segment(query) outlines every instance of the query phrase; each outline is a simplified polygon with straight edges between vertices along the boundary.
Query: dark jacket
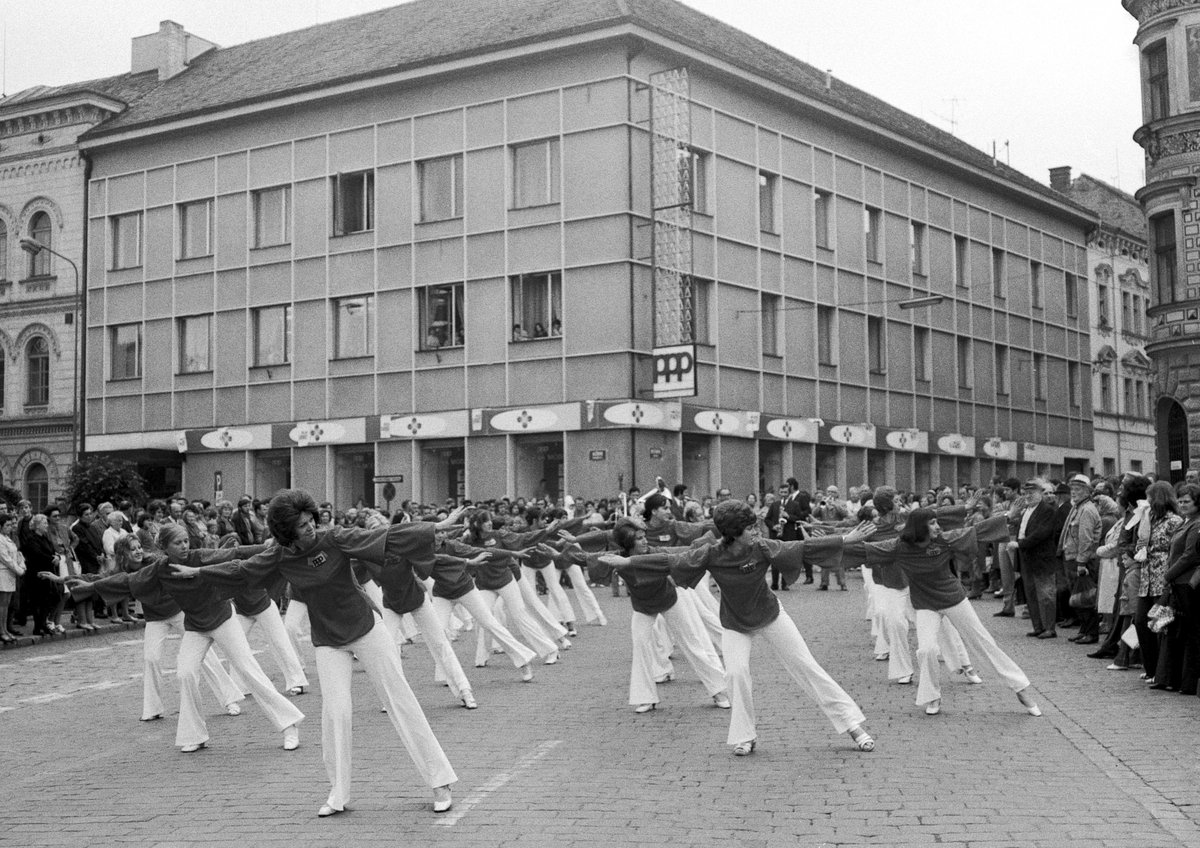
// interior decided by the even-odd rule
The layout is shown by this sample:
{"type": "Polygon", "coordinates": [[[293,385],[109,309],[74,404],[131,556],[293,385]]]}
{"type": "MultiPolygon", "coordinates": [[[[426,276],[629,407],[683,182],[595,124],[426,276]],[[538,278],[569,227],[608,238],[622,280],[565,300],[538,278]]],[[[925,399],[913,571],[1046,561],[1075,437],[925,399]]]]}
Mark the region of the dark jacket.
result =
{"type": "MultiPolygon", "coordinates": [[[[1060,561],[1056,553],[1059,534],[1062,524],[1056,505],[1052,505],[1043,500],[1034,510],[1026,527],[1025,538],[1017,539],[1022,565],[1035,569],[1048,569],[1057,567],[1060,561]]],[[[1020,520],[1018,520],[1016,532],[1019,532],[1020,520]]]]}

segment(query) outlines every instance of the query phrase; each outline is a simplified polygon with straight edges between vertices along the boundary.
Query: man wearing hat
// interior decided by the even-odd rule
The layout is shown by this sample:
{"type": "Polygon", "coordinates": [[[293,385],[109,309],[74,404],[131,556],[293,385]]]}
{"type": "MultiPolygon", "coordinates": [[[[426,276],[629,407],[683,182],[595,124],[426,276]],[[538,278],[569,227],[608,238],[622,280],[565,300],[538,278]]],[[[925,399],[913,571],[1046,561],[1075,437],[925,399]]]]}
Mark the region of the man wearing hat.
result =
{"type": "Polygon", "coordinates": [[[1017,556],[1022,580],[1026,591],[1031,624],[1033,629],[1026,635],[1043,639],[1055,638],[1057,577],[1062,568],[1056,552],[1058,522],[1056,509],[1053,505],[1053,487],[1042,478],[1033,478],[1022,484],[1022,499],[1024,506],[1017,524],[1016,538],[1008,543],[1009,554],[1017,556]]]}
{"type": "MultiPolygon", "coordinates": [[[[1058,541],[1058,553],[1063,557],[1063,569],[1068,595],[1077,580],[1088,575],[1094,583],[1098,577],[1099,564],[1096,555],[1102,536],[1102,520],[1098,509],[1092,498],[1091,480],[1083,474],[1075,474],[1068,483],[1071,507],[1058,541]]],[[[1098,642],[1099,618],[1096,607],[1073,610],[1080,625],[1079,634],[1070,640],[1081,644],[1094,644],[1098,642]]]]}

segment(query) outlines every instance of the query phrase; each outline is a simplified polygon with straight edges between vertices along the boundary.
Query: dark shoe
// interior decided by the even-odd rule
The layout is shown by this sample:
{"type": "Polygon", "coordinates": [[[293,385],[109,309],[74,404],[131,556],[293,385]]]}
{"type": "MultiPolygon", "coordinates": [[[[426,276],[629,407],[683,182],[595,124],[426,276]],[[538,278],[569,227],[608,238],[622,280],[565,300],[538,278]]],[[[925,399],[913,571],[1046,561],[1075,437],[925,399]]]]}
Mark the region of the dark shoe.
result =
{"type": "Polygon", "coordinates": [[[1105,649],[1101,649],[1086,655],[1090,658],[1103,659],[1114,659],[1116,656],[1116,651],[1113,651],[1105,649]]]}
{"type": "Polygon", "coordinates": [[[1076,638],[1075,640],[1077,644],[1084,645],[1097,644],[1100,639],[1096,636],[1085,636],[1076,638]]]}
{"type": "Polygon", "coordinates": [[[1076,619],[1065,619],[1067,620],[1060,621],[1056,623],[1056,627],[1061,628],[1067,628],[1076,627],[1080,624],[1076,619]]]}
{"type": "Polygon", "coordinates": [[[1165,683],[1158,683],[1156,682],[1149,685],[1148,688],[1154,690],[1172,691],[1174,689],[1165,683]]]}
{"type": "Polygon", "coordinates": [[[820,591],[828,591],[829,588],[828,585],[821,585],[818,587],[820,591]]]}
{"type": "Polygon", "coordinates": [[[1010,608],[1005,608],[993,614],[994,617],[1015,617],[1015,611],[1010,608]]]}
{"type": "Polygon", "coordinates": [[[1051,630],[1047,630],[1039,634],[1037,638],[1042,639],[1049,639],[1056,638],[1057,635],[1055,631],[1051,630]]]}
{"type": "Polygon", "coordinates": [[[812,584],[814,583],[814,579],[810,577],[807,577],[804,581],[804,585],[812,584]]]}
{"type": "Polygon", "coordinates": [[[1040,637],[1040,636],[1043,631],[1039,631],[1035,630],[1036,631],[1031,631],[1026,634],[1027,637],[1034,638],[1040,637]]]}
{"type": "Polygon", "coordinates": [[[1197,690],[1195,688],[1187,689],[1182,688],[1178,690],[1178,694],[1183,695],[1187,695],[1194,696],[1197,694],[1197,690]]]}

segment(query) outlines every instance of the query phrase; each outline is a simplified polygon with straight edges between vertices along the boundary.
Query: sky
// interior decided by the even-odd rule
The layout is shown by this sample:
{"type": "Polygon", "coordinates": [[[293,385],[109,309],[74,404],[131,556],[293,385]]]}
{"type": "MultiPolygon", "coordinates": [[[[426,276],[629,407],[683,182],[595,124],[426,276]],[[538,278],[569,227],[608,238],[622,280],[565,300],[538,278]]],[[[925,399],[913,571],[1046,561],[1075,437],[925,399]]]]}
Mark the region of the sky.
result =
{"type": "MultiPolygon", "coordinates": [[[[719,19],[943,129],[991,154],[994,143],[998,158],[1045,184],[1051,167],[1068,166],[1132,193],[1144,184],[1144,155],[1130,137],[1141,121],[1138,58],[1132,43],[1137,24],[1117,0],[853,0],[684,0],[694,8],[719,19]]],[[[156,31],[160,20],[173,19],[195,35],[227,46],[397,4],[395,0],[43,0],[0,0],[1,87],[8,95],[37,84],[54,85],[123,73],[129,69],[131,38],[156,31]]]]}

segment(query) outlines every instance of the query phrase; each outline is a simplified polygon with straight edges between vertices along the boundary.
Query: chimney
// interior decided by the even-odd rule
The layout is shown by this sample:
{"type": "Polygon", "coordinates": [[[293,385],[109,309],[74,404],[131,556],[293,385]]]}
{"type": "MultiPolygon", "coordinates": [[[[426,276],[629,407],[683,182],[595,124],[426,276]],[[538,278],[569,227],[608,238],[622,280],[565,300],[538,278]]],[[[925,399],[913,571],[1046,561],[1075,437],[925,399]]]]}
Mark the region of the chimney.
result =
{"type": "Polygon", "coordinates": [[[1050,167],[1049,171],[1051,188],[1062,193],[1069,193],[1071,188],[1071,166],[1050,167]]]}
{"type": "Polygon", "coordinates": [[[137,37],[132,40],[132,51],[131,72],[138,73],[156,70],[159,80],[165,80],[182,73],[193,59],[218,45],[190,34],[179,24],[173,21],[166,20],[161,22],[158,32],[149,35],[137,37]]]}

